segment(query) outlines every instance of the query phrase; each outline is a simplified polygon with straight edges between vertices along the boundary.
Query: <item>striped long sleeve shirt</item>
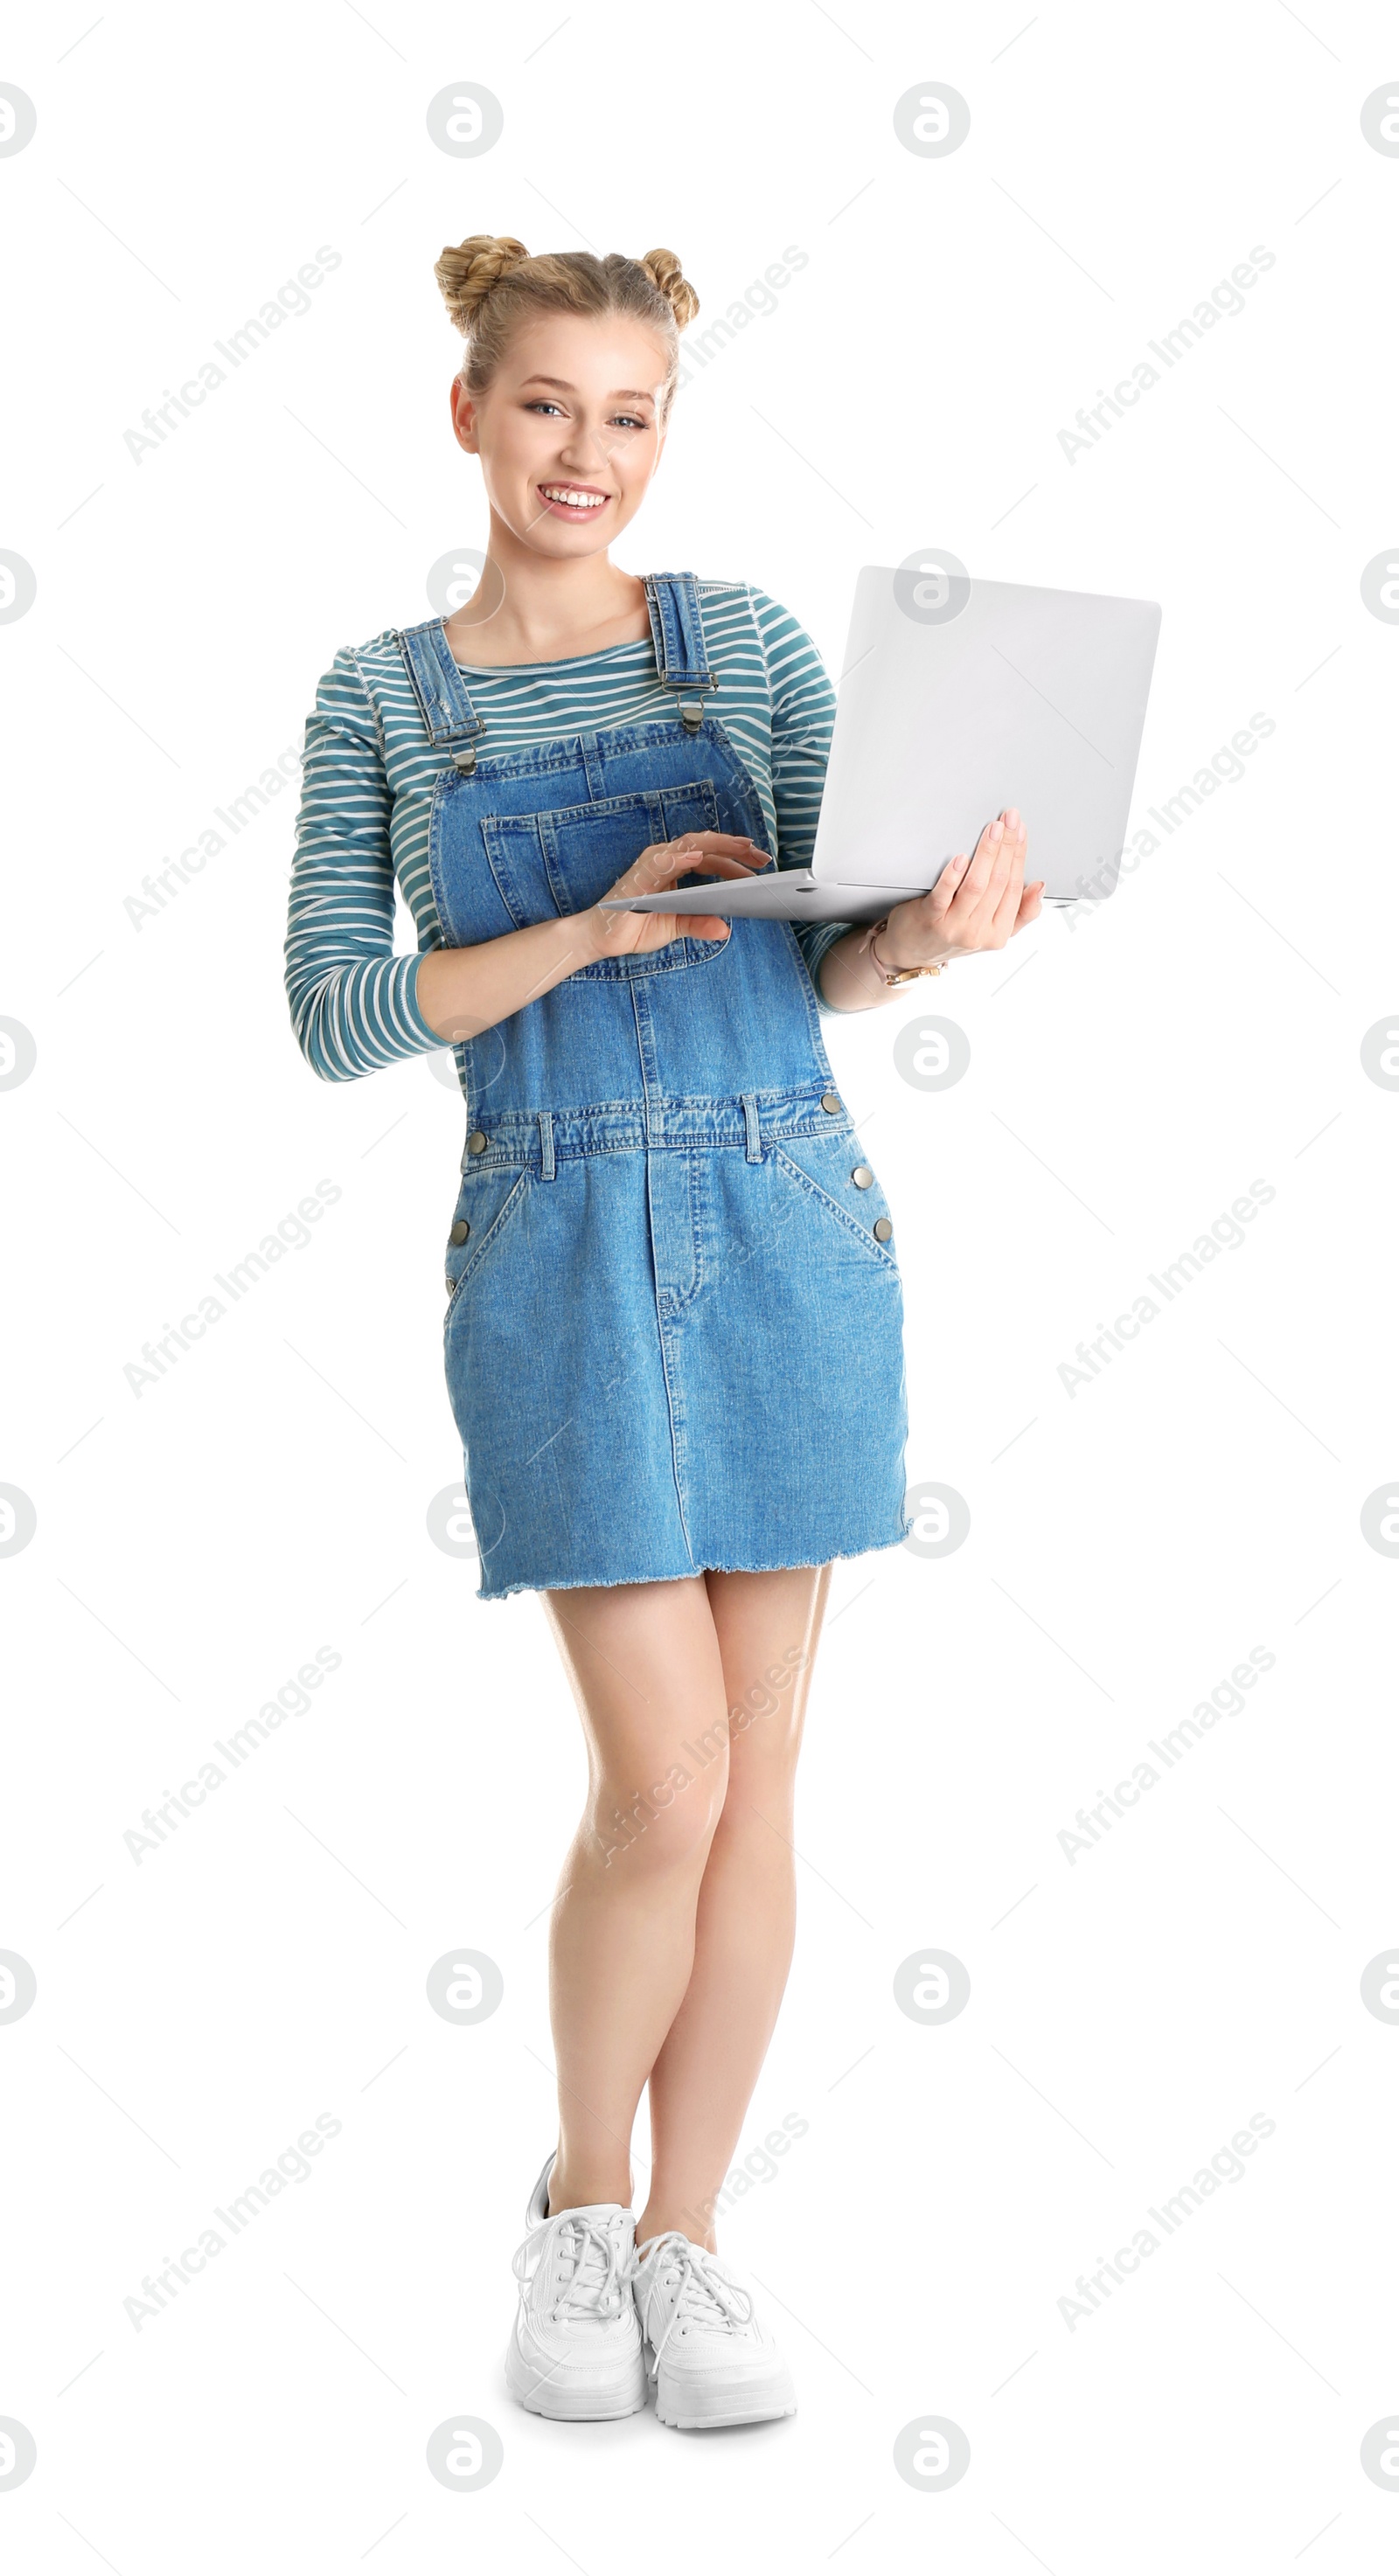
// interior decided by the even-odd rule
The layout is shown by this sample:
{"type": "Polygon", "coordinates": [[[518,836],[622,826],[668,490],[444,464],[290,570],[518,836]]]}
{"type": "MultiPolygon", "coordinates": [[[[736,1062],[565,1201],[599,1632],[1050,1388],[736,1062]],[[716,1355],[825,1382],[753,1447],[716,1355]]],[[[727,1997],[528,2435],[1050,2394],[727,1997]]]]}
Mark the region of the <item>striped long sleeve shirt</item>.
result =
{"type": "MultiPolygon", "coordinates": [[[[422,1017],[416,993],[421,957],[444,944],[428,867],[428,823],[434,784],[451,755],[430,745],[391,628],[357,647],[343,646],[321,678],[306,724],[285,952],[286,989],[296,1041],[317,1075],[329,1081],[348,1080],[448,1044],[422,1017]],[[416,950],[394,949],[396,887],[417,927],[416,950]]],[[[835,694],[812,640],[787,610],[748,583],[700,579],[697,588],[710,662],[722,672],[722,722],[758,793],[769,841],[782,867],[810,864],[834,717],[835,694]]],[[[550,736],[632,723],[673,712],[673,693],[661,687],[650,638],[583,656],[505,668],[462,666],[493,754],[512,754],[550,736]]],[[[795,932],[820,1005],[819,961],[848,924],[800,925],[795,932]]]]}

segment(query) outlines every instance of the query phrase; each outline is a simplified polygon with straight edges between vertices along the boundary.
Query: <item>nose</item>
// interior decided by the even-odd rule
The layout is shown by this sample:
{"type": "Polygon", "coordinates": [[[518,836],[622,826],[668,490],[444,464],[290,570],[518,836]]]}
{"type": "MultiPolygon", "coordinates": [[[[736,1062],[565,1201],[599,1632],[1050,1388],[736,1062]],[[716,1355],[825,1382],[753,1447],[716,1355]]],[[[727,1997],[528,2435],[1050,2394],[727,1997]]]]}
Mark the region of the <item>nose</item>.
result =
{"type": "Polygon", "coordinates": [[[601,431],[575,422],[570,435],[562,444],[560,450],[561,462],[580,475],[600,471],[610,477],[611,457],[601,431]]]}

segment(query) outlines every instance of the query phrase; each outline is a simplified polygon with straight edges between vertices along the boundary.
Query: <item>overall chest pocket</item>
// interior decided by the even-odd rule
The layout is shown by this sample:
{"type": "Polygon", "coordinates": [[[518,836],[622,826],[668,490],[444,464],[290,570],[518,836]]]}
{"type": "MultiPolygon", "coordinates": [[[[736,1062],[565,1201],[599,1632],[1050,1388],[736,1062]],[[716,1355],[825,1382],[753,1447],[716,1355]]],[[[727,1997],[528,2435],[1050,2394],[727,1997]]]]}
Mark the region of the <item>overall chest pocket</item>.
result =
{"type": "MultiPolygon", "coordinates": [[[[624,795],[532,815],[482,818],[481,830],[492,872],[503,903],[518,926],[586,910],[601,899],[647,847],[691,832],[722,829],[717,789],[711,780],[701,779],[669,787],[624,795]]],[[[599,961],[580,972],[596,976],[681,966],[696,949],[717,952],[724,942],[683,941],[646,956],[599,961]]],[[[707,881],[699,872],[689,870],[677,883],[696,886],[707,881]]]]}

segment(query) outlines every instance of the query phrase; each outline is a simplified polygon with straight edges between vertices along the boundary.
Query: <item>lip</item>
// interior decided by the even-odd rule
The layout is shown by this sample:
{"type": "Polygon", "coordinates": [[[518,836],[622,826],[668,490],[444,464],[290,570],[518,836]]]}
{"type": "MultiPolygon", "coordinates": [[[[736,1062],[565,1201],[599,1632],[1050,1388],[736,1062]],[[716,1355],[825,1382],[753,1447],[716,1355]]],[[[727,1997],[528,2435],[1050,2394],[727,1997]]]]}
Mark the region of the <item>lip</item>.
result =
{"type": "Polygon", "coordinates": [[[540,501],[546,511],[568,522],[577,524],[598,519],[600,509],[608,506],[611,496],[600,491],[598,487],[575,485],[569,488],[598,493],[598,503],[594,506],[572,507],[549,498],[542,483],[536,487],[540,501]]]}

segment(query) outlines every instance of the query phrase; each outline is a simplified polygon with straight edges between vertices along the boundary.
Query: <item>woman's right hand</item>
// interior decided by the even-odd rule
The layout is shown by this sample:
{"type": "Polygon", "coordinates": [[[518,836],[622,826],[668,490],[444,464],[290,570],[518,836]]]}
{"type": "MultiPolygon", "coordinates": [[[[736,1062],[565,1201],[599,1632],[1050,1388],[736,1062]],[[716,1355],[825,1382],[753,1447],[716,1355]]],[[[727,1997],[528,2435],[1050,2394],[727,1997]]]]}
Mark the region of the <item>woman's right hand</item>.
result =
{"type": "MultiPolygon", "coordinates": [[[[607,957],[654,950],[681,936],[727,940],[730,925],[719,917],[692,914],[604,912],[599,903],[581,912],[548,918],[476,943],[425,951],[419,959],[416,992],[420,1015],[445,1044],[463,1042],[496,1026],[590,963],[607,957]]],[[[614,896],[664,891],[690,870],[746,879],[767,863],[767,855],[747,836],[701,830],[646,848],[610,891],[614,896]]]]}
{"type": "MultiPolygon", "coordinates": [[[[694,871],[744,879],[768,864],[768,855],[749,837],[707,830],[685,833],[675,840],[648,846],[601,901],[629,895],[659,893],[674,885],[679,876],[694,871]]],[[[730,925],[725,918],[692,913],[640,912],[605,913],[598,904],[588,925],[595,935],[598,955],[638,954],[658,949],[676,938],[686,936],[712,940],[728,938],[730,925]]]]}

